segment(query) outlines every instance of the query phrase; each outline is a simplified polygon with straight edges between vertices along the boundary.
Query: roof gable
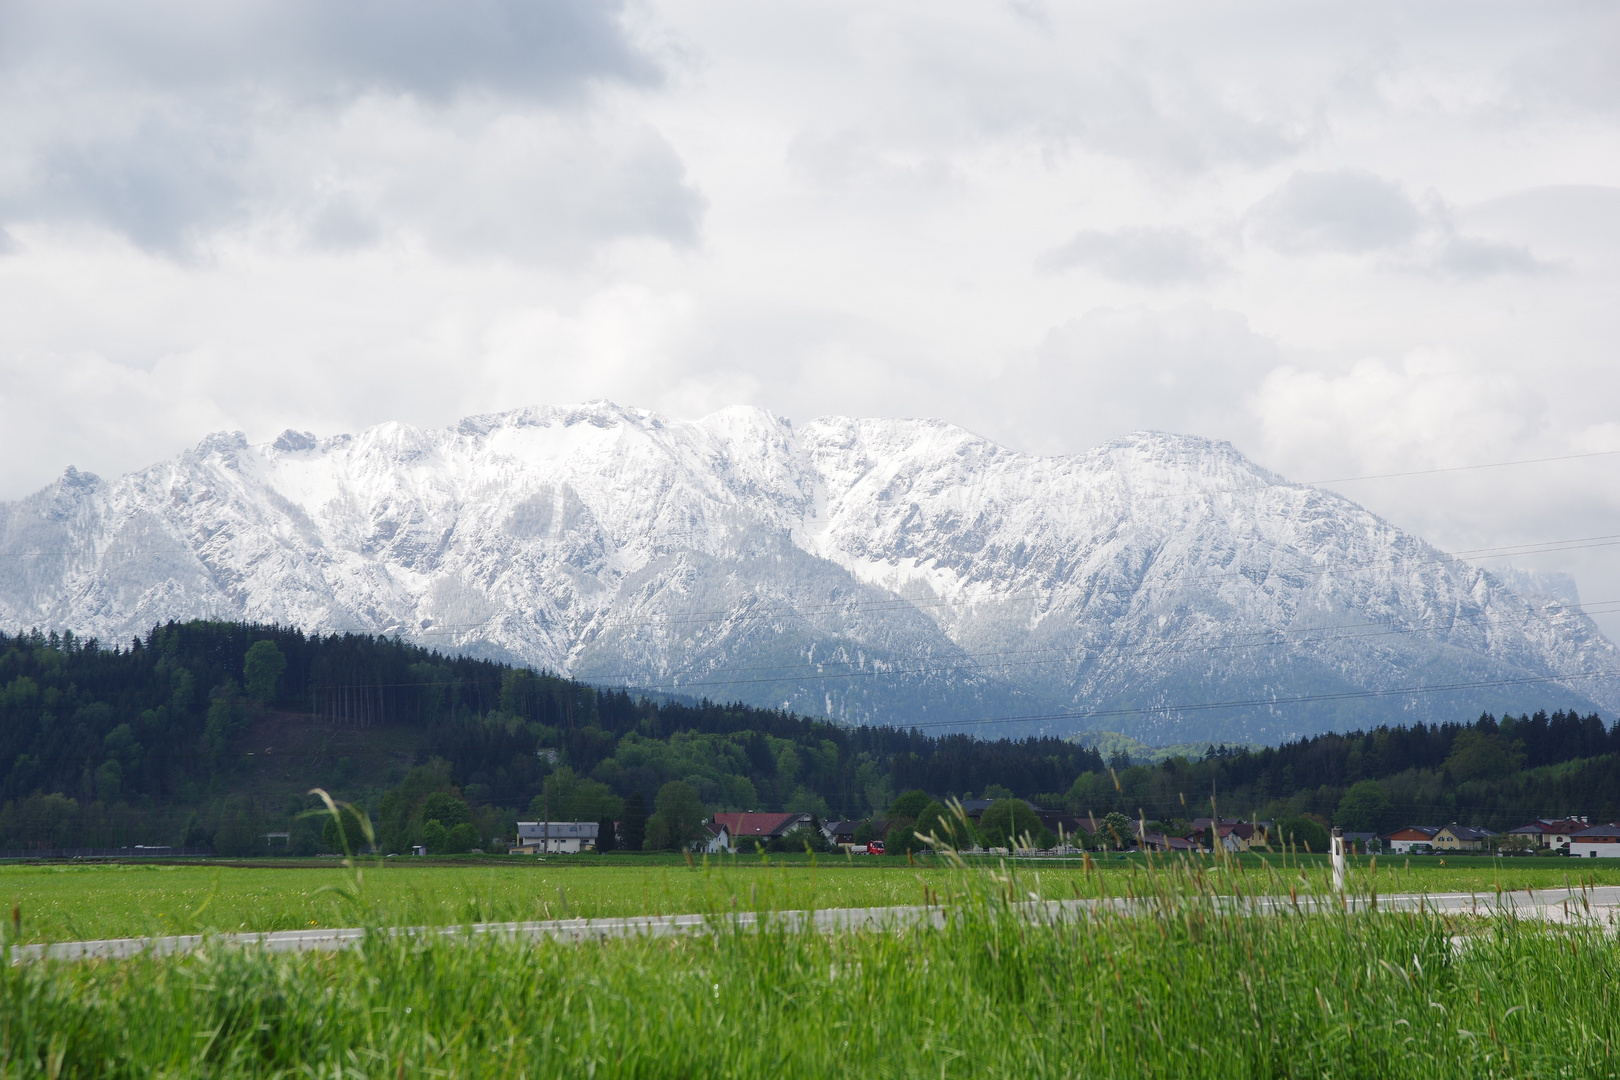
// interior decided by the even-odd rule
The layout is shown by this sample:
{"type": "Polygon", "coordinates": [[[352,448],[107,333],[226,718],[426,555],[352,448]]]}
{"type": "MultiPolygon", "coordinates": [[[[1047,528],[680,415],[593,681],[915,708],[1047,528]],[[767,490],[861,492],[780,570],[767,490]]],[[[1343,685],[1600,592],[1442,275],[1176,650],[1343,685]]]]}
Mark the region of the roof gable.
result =
{"type": "Polygon", "coordinates": [[[751,812],[715,813],[714,823],[726,825],[733,837],[776,837],[788,831],[794,826],[809,821],[809,815],[801,813],[751,812]]]}

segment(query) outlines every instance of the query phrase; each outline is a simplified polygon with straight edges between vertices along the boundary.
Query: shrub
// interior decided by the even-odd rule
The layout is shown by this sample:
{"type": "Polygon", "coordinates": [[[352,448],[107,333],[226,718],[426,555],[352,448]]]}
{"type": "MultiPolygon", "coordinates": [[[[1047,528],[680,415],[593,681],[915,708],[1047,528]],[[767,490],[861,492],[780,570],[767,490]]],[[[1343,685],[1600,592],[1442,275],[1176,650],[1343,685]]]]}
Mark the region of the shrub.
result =
{"type": "Polygon", "coordinates": [[[322,827],[322,841],[329,850],[340,853],[346,852],[352,854],[362,852],[367,845],[364,828],[358,815],[362,813],[349,805],[339,808],[339,814],[335,817],[327,812],[322,827]],[[340,835],[338,823],[341,819],[343,826],[340,835]]]}
{"type": "Polygon", "coordinates": [[[266,854],[266,842],[262,834],[260,819],[254,806],[244,799],[237,797],[227,801],[223,811],[220,826],[214,837],[213,847],[219,855],[238,857],[266,854]]]}
{"type": "Polygon", "coordinates": [[[642,850],[644,846],[648,817],[643,797],[640,792],[633,792],[626,800],[623,819],[623,827],[620,846],[626,850],[635,851],[642,850]]]}
{"type": "Polygon", "coordinates": [[[923,837],[935,837],[942,844],[956,850],[966,850],[975,846],[976,836],[971,821],[967,819],[953,807],[948,808],[936,800],[930,803],[920,814],[915,827],[916,833],[923,837]]]}
{"type": "Polygon", "coordinates": [[[285,657],[273,641],[259,640],[247,649],[244,661],[244,679],[248,696],[261,704],[268,705],[274,700],[278,681],[287,666],[285,657]]]}
{"type": "Polygon", "coordinates": [[[691,786],[682,781],[670,781],[661,787],[655,801],[656,813],[648,820],[644,847],[649,850],[678,850],[699,836],[706,811],[701,801],[691,786]]]}
{"type": "Polygon", "coordinates": [[[448,791],[435,791],[427,796],[422,806],[421,816],[424,821],[437,820],[448,829],[471,821],[471,812],[466,802],[457,795],[448,791]]]}
{"type": "Polygon", "coordinates": [[[908,822],[898,825],[892,825],[885,839],[885,854],[896,855],[924,850],[925,842],[917,836],[913,825],[908,822]]]}
{"type": "Polygon", "coordinates": [[[1340,802],[1334,816],[1336,824],[1350,831],[1380,831],[1387,827],[1390,809],[1390,801],[1382,786],[1375,780],[1363,780],[1351,786],[1340,802]]]}
{"type": "Polygon", "coordinates": [[[1098,824],[1097,835],[1098,846],[1103,850],[1120,850],[1130,845],[1135,834],[1135,830],[1127,816],[1117,811],[1108,813],[1098,824]]]}
{"type": "Polygon", "coordinates": [[[826,852],[832,847],[820,829],[811,824],[801,824],[788,832],[772,843],[771,850],[785,852],[803,852],[807,848],[813,852],[826,852]]]}
{"type": "Polygon", "coordinates": [[[1021,799],[1007,798],[996,801],[982,815],[978,826],[979,832],[987,846],[1009,848],[1024,844],[1026,835],[1032,839],[1043,829],[1037,814],[1021,799]]]}
{"type": "Polygon", "coordinates": [[[481,843],[476,827],[470,821],[455,825],[448,830],[445,847],[446,854],[460,854],[468,852],[481,843]]]}
{"type": "Polygon", "coordinates": [[[886,810],[890,820],[903,818],[915,821],[933,800],[922,790],[911,790],[897,797],[886,810]]]}
{"type": "Polygon", "coordinates": [[[1321,854],[1327,852],[1329,847],[1329,837],[1325,828],[1319,822],[1307,817],[1286,818],[1278,823],[1278,831],[1283,846],[1293,845],[1300,850],[1321,854]]]}

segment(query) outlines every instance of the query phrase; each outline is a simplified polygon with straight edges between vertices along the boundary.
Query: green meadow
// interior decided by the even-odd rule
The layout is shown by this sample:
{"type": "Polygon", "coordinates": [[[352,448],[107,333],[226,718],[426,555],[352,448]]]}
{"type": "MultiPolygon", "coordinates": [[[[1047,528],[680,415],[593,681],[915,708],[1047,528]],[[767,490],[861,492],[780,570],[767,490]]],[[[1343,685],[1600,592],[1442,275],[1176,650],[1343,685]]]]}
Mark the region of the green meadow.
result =
{"type": "MultiPolygon", "coordinates": [[[[936,859],[817,856],[728,856],[688,862],[681,856],[619,856],[505,857],[451,861],[428,859],[359,860],[366,909],[358,910],[348,894],[349,873],[332,860],[310,860],[308,864],[13,864],[0,866],[0,906],[19,915],[20,941],[33,942],[217,931],[264,931],[359,925],[370,919],[401,926],[580,917],[695,913],[742,908],[771,910],[916,904],[946,889],[951,872],[936,859]]],[[[1381,860],[1352,859],[1351,877],[1382,894],[1401,892],[1453,893],[1620,883],[1620,869],[1564,859],[1417,858],[1392,857],[1381,860]]],[[[1096,857],[1088,871],[1080,860],[1032,860],[1018,864],[1028,888],[1049,899],[1140,891],[1140,879],[1165,859],[1096,857]]],[[[1250,889],[1269,887],[1268,865],[1285,893],[1290,884],[1318,885],[1325,877],[1325,859],[1248,855],[1230,864],[1250,889]]],[[[1208,856],[1192,865],[1216,866],[1208,856]]]]}
{"type": "MultiPolygon", "coordinates": [[[[1051,888],[1054,870],[930,867],[951,917],[944,929],[832,935],[774,927],[740,932],[718,918],[711,933],[676,939],[630,938],[586,945],[376,934],[348,953],[285,955],[215,945],[186,956],[108,962],[0,964],[0,1074],[9,1077],[910,1077],[1411,1077],[1607,1077],[1620,1070],[1620,941],[1600,930],[1383,910],[1336,915],[1220,913],[1208,897],[1300,888],[1293,868],[1172,864],[1061,874],[1063,886],[1128,887],[1153,903],[1137,914],[1106,912],[1062,924],[1031,924],[1012,903],[1051,888]]],[[[538,881],[557,873],[603,893],[644,878],[718,882],[708,899],[775,880],[833,879],[827,867],[680,868],[492,869],[538,881]]],[[[393,869],[366,876],[350,911],[374,923],[398,881],[475,881],[478,869],[393,869]]],[[[913,867],[844,869],[842,881],[860,889],[919,879],[913,867]]],[[[59,874],[62,883],[207,872],[101,870],[59,874]]],[[[241,871],[290,882],[298,871],[241,871]]]]}

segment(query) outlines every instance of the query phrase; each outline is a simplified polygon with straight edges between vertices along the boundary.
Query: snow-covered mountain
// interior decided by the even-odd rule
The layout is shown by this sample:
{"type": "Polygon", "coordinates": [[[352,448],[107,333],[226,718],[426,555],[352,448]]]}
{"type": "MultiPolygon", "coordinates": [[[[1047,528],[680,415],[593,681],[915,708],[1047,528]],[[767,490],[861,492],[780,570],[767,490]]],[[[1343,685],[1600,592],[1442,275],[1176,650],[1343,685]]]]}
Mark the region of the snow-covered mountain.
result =
{"type": "Polygon", "coordinates": [[[1615,714],[1616,680],[1567,677],[1620,668],[1616,650],[1568,598],[1515,592],[1500,578],[1440,552],[1340,496],[1282,481],[1221,442],[1140,432],[1077,456],[1030,457],[936,420],[825,418],[798,427],[761,409],[733,408],[691,423],[601,402],[468,418],[453,429],[426,431],[395,422],[331,439],[289,431],[269,445],[219,433],[173,459],[111,481],[70,469],[51,487],[0,508],[0,623],[124,640],[167,618],[216,617],[399,634],[428,645],[514,659],[588,679],[891,724],[963,724],[985,734],[1108,729],[1169,743],[1208,738],[1263,740],[1353,724],[1475,715],[1483,708],[1573,706],[1615,714]],[[1366,690],[1538,680],[1421,695],[1361,696],[1366,690]]]}

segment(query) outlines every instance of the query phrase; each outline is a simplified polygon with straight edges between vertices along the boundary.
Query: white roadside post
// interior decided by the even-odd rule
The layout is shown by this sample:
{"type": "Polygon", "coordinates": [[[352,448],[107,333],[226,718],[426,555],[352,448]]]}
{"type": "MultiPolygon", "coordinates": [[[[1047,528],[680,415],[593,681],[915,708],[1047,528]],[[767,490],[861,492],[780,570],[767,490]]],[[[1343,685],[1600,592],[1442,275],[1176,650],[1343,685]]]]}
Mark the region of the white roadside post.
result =
{"type": "Polygon", "coordinates": [[[1334,890],[1342,895],[1345,888],[1345,843],[1341,827],[1333,827],[1331,834],[1330,847],[1330,863],[1334,890]]]}

